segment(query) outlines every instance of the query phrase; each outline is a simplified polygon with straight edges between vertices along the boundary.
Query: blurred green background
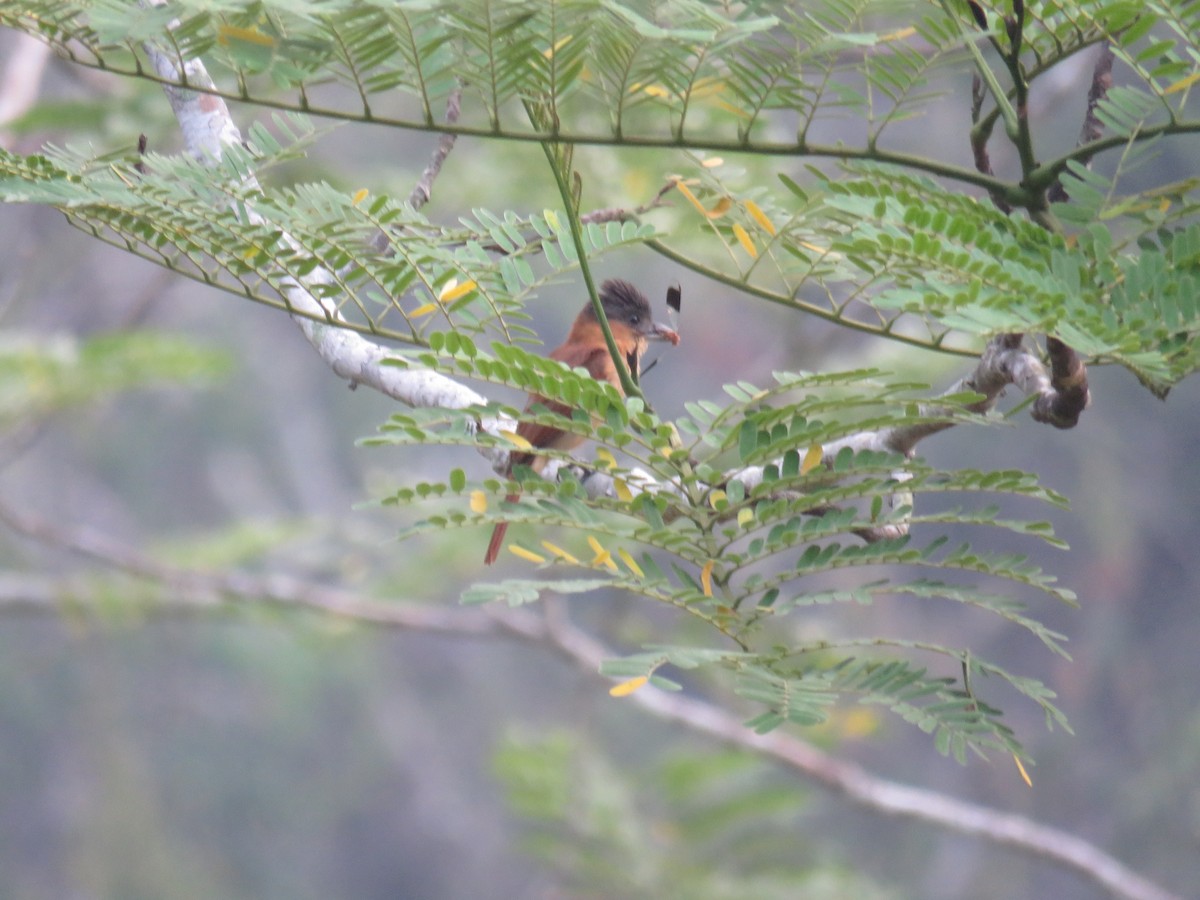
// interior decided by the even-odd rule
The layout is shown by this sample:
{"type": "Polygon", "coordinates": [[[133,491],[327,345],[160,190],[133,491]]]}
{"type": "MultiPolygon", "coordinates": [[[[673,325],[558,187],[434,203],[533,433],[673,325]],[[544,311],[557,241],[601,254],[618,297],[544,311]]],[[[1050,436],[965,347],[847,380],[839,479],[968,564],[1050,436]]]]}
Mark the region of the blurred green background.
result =
{"type": "MultiPolygon", "coordinates": [[[[175,898],[775,897],[1092,898],[1098,893],[1075,877],[981,842],[863,813],[773,767],[657,722],[550,654],[506,639],[467,639],[383,630],[255,605],[217,615],[159,616],[145,585],[60,546],[0,527],[0,898],[19,900],[175,898]],[[69,581],[108,610],[97,618],[64,604],[48,615],[15,602],[39,584],[69,581]]],[[[288,573],[390,601],[450,606],[479,569],[486,534],[396,545],[397,519],[364,504],[404,481],[487,465],[475,455],[356,448],[392,412],[391,400],[337,381],[286,317],[165,273],[77,233],[54,210],[3,206],[0,220],[0,506],[69,534],[81,529],[178,566],[288,573]]],[[[1013,542],[1080,594],[1081,610],[1037,606],[1036,615],[1070,637],[1071,664],[1050,655],[1028,635],[958,610],[898,604],[811,613],[955,642],[1049,683],[1076,732],[1046,732],[1036,711],[1013,702],[1006,712],[1037,762],[1029,790],[1006,758],[962,767],[936,754],[928,737],[898,721],[848,713],[806,736],[885,775],[1034,817],[1096,842],[1136,869],[1185,894],[1196,887],[1200,830],[1200,707],[1196,704],[1200,413],[1200,388],[1193,379],[1160,404],[1123,371],[1092,370],[1093,406],[1076,430],[1061,433],[1018,417],[1010,429],[956,430],[920,448],[935,465],[1029,469],[1073,501],[1072,511],[1051,513],[1069,553],[1013,542]]],[[[603,259],[599,274],[634,278],[657,303],[669,283],[683,282],[682,347],[664,354],[645,387],[666,416],[733,379],[762,379],[775,368],[834,369],[873,364],[943,387],[967,370],[963,361],[888,346],[727,293],[644,252],[603,259]]],[[[52,64],[39,109],[4,134],[8,148],[31,153],[47,141],[130,147],[142,131],[158,151],[179,145],[159,92],[52,64]]],[[[555,203],[538,148],[461,139],[437,183],[429,215],[451,220],[468,207],[538,209],[555,203]]],[[[432,137],[344,126],[323,140],[311,161],[277,177],[325,178],[342,187],[406,195],[425,163],[432,137]]],[[[653,195],[673,166],[669,155],[580,150],[594,205],[635,204],[653,195]]],[[[572,613],[615,643],[672,621],[618,596],[579,603],[572,613]]],[[[1063,73],[1060,97],[1044,97],[1032,114],[1072,142],[1087,72],[1063,73]]],[[[914,150],[943,133],[968,164],[965,104],[956,98],[906,132],[914,150]]],[[[546,292],[532,313],[548,344],[556,342],[582,298],[566,283],[546,292]]],[[[1155,180],[1196,175],[1194,145],[1166,147],[1155,180]]],[[[234,108],[244,126],[259,112],[234,108]]],[[[0,57],[17,42],[0,34],[0,57]]]]}

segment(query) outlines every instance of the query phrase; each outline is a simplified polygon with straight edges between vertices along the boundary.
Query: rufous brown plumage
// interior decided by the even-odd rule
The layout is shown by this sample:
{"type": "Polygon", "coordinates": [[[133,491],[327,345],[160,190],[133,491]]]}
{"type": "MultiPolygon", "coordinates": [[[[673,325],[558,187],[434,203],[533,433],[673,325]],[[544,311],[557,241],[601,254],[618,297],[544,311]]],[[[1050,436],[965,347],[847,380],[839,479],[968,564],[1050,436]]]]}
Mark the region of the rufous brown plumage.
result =
{"type": "MultiPolygon", "coordinates": [[[[641,357],[649,341],[658,340],[677,345],[681,339],[674,330],[653,320],[648,299],[628,281],[613,279],[602,283],[599,297],[620,355],[635,376],[640,370],[641,357]]],[[[621,379],[593,307],[589,301],[575,318],[565,342],[547,356],[574,368],[583,368],[595,379],[608,382],[623,394],[621,379]]],[[[524,421],[517,426],[517,433],[536,449],[572,450],[584,441],[580,436],[544,423],[524,421]]],[[[510,456],[506,474],[510,475],[515,466],[525,465],[539,473],[548,459],[533,452],[514,452],[510,456]]],[[[485,557],[485,564],[494,563],[502,546],[508,523],[502,522],[495,526],[485,557]]],[[[531,394],[526,409],[537,403],[569,419],[573,410],[559,402],[531,394]]],[[[509,503],[519,500],[519,493],[507,496],[509,503]]]]}

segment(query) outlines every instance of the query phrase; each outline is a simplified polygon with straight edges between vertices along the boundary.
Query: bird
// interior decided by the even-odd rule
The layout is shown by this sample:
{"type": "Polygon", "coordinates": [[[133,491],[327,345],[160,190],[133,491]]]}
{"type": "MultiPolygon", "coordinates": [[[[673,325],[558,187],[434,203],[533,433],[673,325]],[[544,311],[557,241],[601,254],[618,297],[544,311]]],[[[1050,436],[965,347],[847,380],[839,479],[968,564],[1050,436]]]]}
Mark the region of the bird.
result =
{"type": "MultiPolygon", "coordinates": [[[[634,377],[640,372],[641,357],[650,341],[664,341],[678,346],[681,339],[675,330],[653,320],[649,301],[637,287],[623,279],[608,279],[600,287],[599,298],[619,352],[634,377]]],[[[593,305],[589,300],[576,317],[563,344],[548,354],[549,358],[563,363],[572,368],[583,368],[595,379],[611,384],[624,396],[620,374],[611,355],[593,305]]],[[[517,428],[517,434],[536,449],[572,450],[584,441],[581,436],[542,422],[522,421],[517,428]]],[[[524,465],[539,473],[547,462],[547,457],[527,451],[511,453],[505,474],[510,477],[514,467],[524,465]]],[[[490,566],[497,558],[508,526],[508,522],[500,522],[494,528],[484,560],[490,566]]],[[[573,410],[562,403],[531,393],[525,410],[538,404],[569,419],[573,410]]],[[[506,499],[510,504],[519,500],[519,494],[509,494],[506,499]]]]}

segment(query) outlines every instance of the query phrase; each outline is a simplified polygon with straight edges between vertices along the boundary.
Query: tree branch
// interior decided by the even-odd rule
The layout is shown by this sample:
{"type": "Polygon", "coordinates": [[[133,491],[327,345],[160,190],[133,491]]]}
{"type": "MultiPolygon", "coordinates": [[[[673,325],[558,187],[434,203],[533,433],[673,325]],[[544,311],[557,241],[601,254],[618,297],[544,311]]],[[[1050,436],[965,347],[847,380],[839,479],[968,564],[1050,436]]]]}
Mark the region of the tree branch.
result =
{"type": "MultiPolygon", "coordinates": [[[[393,603],[365,599],[354,593],[277,573],[263,576],[234,572],[211,573],[164,564],[96,532],[83,529],[68,530],[19,513],[0,502],[0,522],[27,538],[80,555],[132,576],[158,584],[169,592],[169,598],[138,612],[169,615],[221,612],[231,601],[278,606],[292,610],[306,610],[363,623],[401,629],[469,636],[484,636],[537,631],[535,617],[515,617],[503,624],[489,616],[480,616],[471,610],[413,606],[401,607],[393,603]]],[[[27,577],[12,572],[0,574],[0,608],[18,611],[60,614],[75,609],[86,610],[87,586],[80,579],[27,577]]]]}
{"type": "MultiPolygon", "coordinates": [[[[415,210],[422,207],[431,199],[433,183],[438,176],[445,161],[455,146],[457,135],[450,132],[442,132],[439,137],[437,145],[427,165],[409,197],[409,202],[415,210]]],[[[451,126],[458,121],[461,110],[462,87],[459,83],[447,98],[446,112],[444,122],[451,126]]]]}
{"type": "MultiPolygon", "coordinates": [[[[431,198],[433,183],[438,176],[445,161],[455,146],[457,135],[450,132],[443,132],[439,137],[438,142],[430,158],[417,183],[409,194],[408,203],[416,210],[424,206],[431,198]]],[[[453,124],[458,121],[461,111],[462,86],[458,84],[448,97],[445,118],[446,124],[453,124]]],[[[386,253],[390,245],[391,238],[387,232],[381,230],[371,242],[371,248],[379,253],[386,253]]]]}
{"type": "MultiPolygon", "coordinates": [[[[1010,385],[1035,398],[1032,415],[1036,420],[1067,427],[1059,417],[1075,412],[1075,418],[1090,399],[1085,378],[1081,386],[1077,368],[1048,374],[1040,361],[1024,347],[1024,335],[1008,334],[991,339],[973,371],[956,382],[945,392],[944,397],[971,391],[983,397],[966,408],[970,412],[982,414],[993,410],[1005,390],[1010,385]]],[[[859,432],[823,447],[822,463],[830,465],[842,450],[889,452],[912,456],[919,441],[955,426],[953,420],[859,432]]],[[[733,472],[728,477],[741,481],[749,490],[761,483],[765,467],[755,466],[733,472]]],[[[934,417],[950,411],[934,403],[920,406],[921,416],[934,417]]],[[[1070,362],[1063,350],[1074,353],[1056,340],[1063,366],[1070,362]]]]}
{"type": "MultiPolygon", "coordinates": [[[[1090,400],[1086,365],[1073,349],[1055,337],[1047,336],[1047,352],[1051,365],[1051,378],[1039,387],[1032,412],[1033,419],[1064,429],[1074,427],[1090,400]]],[[[1022,129],[1018,145],[1021,150],[1023,183],[1032,184],[1034,163],[1026,113],[1028,80],[1022,71],[1019,56],[1021,32],[1024,20],[1024,8],[1023,4],[1011,22],[1006,20],[1012,45],[1011,53],[1004,54],[1015,86],[1022,129]]],[[[1113,51],[1108,41],[1103,41],[1093,70],[1084,119],[1077,147],[1092,145],[1102,136],[1103,127],[1096,110],[1112,86],[1113,51]]],[[[976,72],[973,88],[971,143],[976,167],[982,174],[993,175],[987,147],[995,121],[995,116],[980,117],[984,94],[976,72]]],[[[1061,168],[1044,194],[1048,203],[1067,201],[1069,197],[1063,186],[1061,168]]],[[[991,196],[994,204],[1005,213],[1012,213],[1012,207],[1003,196],[993,192],[991,196]]],[[[987,27],[986,16],[977,4],[971,3],[971,9],[982,29],[987,27]]],[[[1083,164],[1090,167],[1095,151],[1089,151],[1078,157],[1083,164]]],[[[1019,334],[1001,338],[1020,342],[1019,334]]]]}
{"type": "MultiPolygon", "coordinates": [[[[335,276],[318,266],[302,281],[284,287],[283,293],[290,308],[302,314],[291,316],[318,354],[335,373],[355,386],[363,384],[410,406],[456,408],[486,404],[486,399],[471,389],[438,373],[412,366],[400,367],[383,364],[394,352],[341,326],[337,311],[322,305],[305,286],[329,283],[335,276]]],[[[189,152],[201,160],[217,161],[226,147],[242,143],[242,138],[225,102],[215,94],[163,84],[189,152]]],[[[160,77],[172,82],[181,80],[176,63],[160,49],[148,44],[144,48],[160,77]]],[[[201,89],[213,85],[201,60],[187,60],[182,67],[187,84],[201,89]]],[[[493,433],[514,427],[506,418],[482,421],[481,427],[493,433]]],[[[430,164],[430,185],[444,158],[435,158],[430,164]]],[[[501,452],[485,448],[480,451],[490,458],[501,452]]],[[[245,214],[258,219],[252,208],[245,214]]]]}
{"type": "MultiPolygon", "coordinates": [[[[540,616],[518,609],[471,610],[405,606],[363,598],[352,592],[283,575],[259,576],[235,572],[207,573],[166,565],[90,531],[68,531],[18,513],[0,503],[0,520],[21,535],[85,556],[130,575],[162,585],[168,595],[151,606],[137,608],[138,614],[169,616],[219,613],[235,606],[267,605],[322,614],[397,630],[469,637],[511,637],[555,652],[595,678],[601,662],[615,654],[560,614],[540,616]]],[[[703,699],[644,686],[627,699],[658,718],[766,758],[869,811],[919,822],[956,834],[974,837],[1072,872],[1123,900],[1181,900],[1132,870],[1100,848],[1072,834],[1024,817],[880,777],[859,765],[823,751],[781,729],[762,736],[745,727],[739,716],[703,699]]],[[[0,572],[0,611],[34,614],[112,613],[97,600],[94,611],[82,579],[32,577],[0,572]]]]}
{"type": "MultiPolygon", "coordinates": [[[[1077,146],[1086,147],[1094,145],[1103,136],[1103,126],[1097,114],[1097,108],[1107,95],[1113,83],[1112,69],[1115,57],[1109,42],[1103,41],[1093,69],[1092,81],[1089,89],[1084,119],[1077,146]]],[[[1062,184],[1062,170],[1059,171],[1048,191],[1048,197],[1051,202],[1063,202],[1068,200],[1069,196],[1062,184]]],[[[1090,167],[1096,151],[1091,150],[1076,158],[1086,167],[1090,167]]]]}
{"type": "MultiPolygon", "coordinates": [[[[740,718],[713,704],[679,693],[669,693],[647,685],[630,695],[631,700],[658,717],[773,760],[872,812],[915,820],[960,834],[978,837],[1071,870],[1119,897],[1135,900],[1180,900],[1170,893],[1131,870],[1099,848],[1077,836],[1027,818],[956,799],[942,793],[902,784],[878,776],[858,765],[822,751],[780,729],[761,736],[746,727],[740,718]]],[[[579,629],[557,620],[546,634],[555,649],[591,672],[613,654],[579,629]]]]}

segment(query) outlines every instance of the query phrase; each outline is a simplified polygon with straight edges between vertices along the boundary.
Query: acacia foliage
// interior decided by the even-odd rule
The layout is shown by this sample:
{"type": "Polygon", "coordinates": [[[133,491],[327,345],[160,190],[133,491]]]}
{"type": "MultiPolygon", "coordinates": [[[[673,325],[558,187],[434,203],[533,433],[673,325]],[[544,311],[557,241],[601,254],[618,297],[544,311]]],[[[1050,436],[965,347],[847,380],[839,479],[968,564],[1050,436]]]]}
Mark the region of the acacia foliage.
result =
{"type": "Polygon", "coordinates": [[[1001,617],[1061,653],[1061,638],[1024,612],[1012,593],[1074,599],[1024,558],[948,541],[951,528],[979,526],[977,545],[995,528],[1057,544],[1047,524],[1004,517],[990,496],[1063,502],[1024,472],[941,471],[903,455],[833,447],[867,431],[976,422],[969,396],[944,400],[935,415],[918,408],[919,390],[873,370],[821,375],[779,371],[770,385],[730,384],[724,403],[695,397],[684,418],[665,422],[647,405],[529,352],[525,306],[540,287],[615,249],[644,248],[748,294],[912,345],[970,356],[997,333],[1052,334],[1098,363],[1121,363],[1159,395],[1198,366],[1200,243],[1195,180],[1127,189],[1126,175],[1168,141],[1200,131],[1194,110],[1200,6],[1189,2],[1020,3],[995,14],[954,2],[823,0],[819,3],[598,0],[431,2],[181,2],[143,5],[46,0],[4,4],[0,22],[39,35],[76,62],[140,78],[181,79],[148,65],[146,43],[177,63],[207,59],[221,96],[288,112],[215,160],[50,148],[28,156],[0,152],[0,191],[6,200],[54,205],[87,232],[186,276],[296,313],[288,293],[300,283],[320,308],[300,314],[409,345],[395,363],[534,393],[579,410],[569,422],[537,406],[523,413],[490,405],[398,412],[371,443],[519,448],[511,434],[480,430],[496,412],[547,422],[596,441],[597,461],[584,470],[563,457],[557,480],[480,478],[461,469],[394,491],[383,503],[423,509],[405,538],[505,521],[538,525],[539,538],[516,549],[537,570],[526,577],[467,588],[465,601],[532,602],[544,594],[623,590],[667,606],[703,626],[691,644],[663,641],[608,665],[611,675],[676,687],[671,671],[702,669],[724,676],[755,707],[754,728],[819,721],[839,696],[884,705],[933,734],[941,751],[1021,750],[1015,736],[977,689],[984,675],[1003,679],[1061,723],[1048,689],[959,648],[882,634],[803,637],[789,625],[815,605],[937,599],[1001,617]],[[543,211],[471,209],[446,226],[395,198],[316,184],[274,186],[265,173],[306,150],[313,117],[523,141],[543,149],[562,204],[543,211]],[[1099,95],[1093,114],[1102,128],[1059,156],[1041,160],[1023,108],[1046,72],[1101,43],[1121,61],[1123,83],[1099,95]],[[588,221],[579,199],[590,174],[573,166],[571,146],[658,147],[673,153],[663,178],[683,201],[665,224],[628,213],[588,221]],[[947,156],[901,154],[888,144],[896,126],[960,85],[972,66],[978,79],[970,140],[985,148],[997,126],[1016,147],[1020,172],[1007,178],[947,156]],[[761,179],[713,164],[713,154],[738,152],[772,172],[761,179]],[[814,137],[830,118],[849,120],[852,138],[826,145],[814,137]],[[574,542],[541,538],[550,526],[579,534],[574,542]],[[447,122],[440,111],[462,90],[459,116],[447,122]],[[797,178],[797,161],[834,160],[797,178]],[[962,496],[964,509],[935,503],[943,493],[962,496]]]}

